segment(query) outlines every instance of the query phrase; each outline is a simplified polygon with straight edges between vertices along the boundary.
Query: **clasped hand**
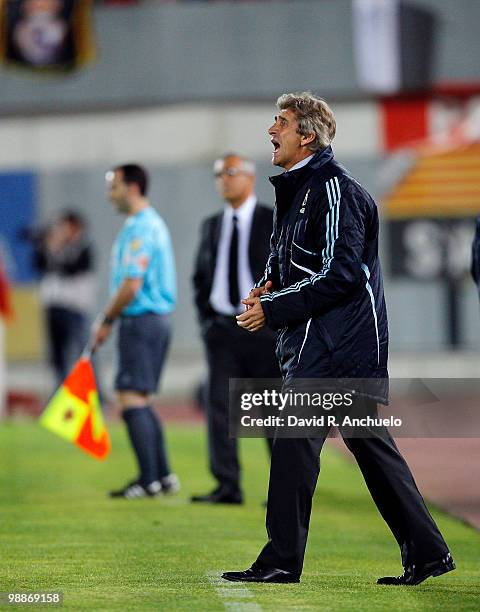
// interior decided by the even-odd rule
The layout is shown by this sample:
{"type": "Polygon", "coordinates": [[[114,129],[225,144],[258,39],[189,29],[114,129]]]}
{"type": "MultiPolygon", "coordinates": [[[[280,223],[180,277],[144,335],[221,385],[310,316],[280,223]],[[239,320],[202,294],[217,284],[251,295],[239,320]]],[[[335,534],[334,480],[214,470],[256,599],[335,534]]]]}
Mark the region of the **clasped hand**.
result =
{"type": "Polygon", "coordinates": [[[269,292],[272,286],[272,281],[267,281],[265,285],[251,290],[248,297],[242,301],[246,308],[245,312],[242,313],[236,317],[239,326],[251,332],[254,332],[259,330],[265,326],[266,320],[262,305],[259,297],[269,292]]]}

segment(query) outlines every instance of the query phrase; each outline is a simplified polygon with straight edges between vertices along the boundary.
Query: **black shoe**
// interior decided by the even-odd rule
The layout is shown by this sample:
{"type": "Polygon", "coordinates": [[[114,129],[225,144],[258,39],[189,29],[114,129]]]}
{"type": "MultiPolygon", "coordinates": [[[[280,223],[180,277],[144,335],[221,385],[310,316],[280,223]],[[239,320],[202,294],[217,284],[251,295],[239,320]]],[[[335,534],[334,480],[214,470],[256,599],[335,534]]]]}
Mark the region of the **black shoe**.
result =
{"type": "Polygon", "coordinates": [[[294,573],[279,569],[262,565],[256,562],[249,569],[239,572],[226,572],[222,574],[222,578],[229,581],[240,582],[282,583],[300,583],[300,575],[294,573]]]}
{"type": "Polygon", "coordinates": [[[243,504],[243,495],[239,492],[229,492],[221,489],[217,489],[212,492],[208,494],[192,496],[190,499],[191,502],[198,503],[223,504],[243,504]]]}
{"type": "Polygon", "coordinates": [[[397,577],[382,577],[377,580],[377,584],[388,585],[401,585],[414,586],[419,584],[428,578],[438,576],[456,569],[456,567],[450,552],[445,557],[432,562],[420,565],[412,565],[405,567],[402,575],[397,577]]]}
{"type": "Polygon", "coordinates": [[[144,486],[137,481],[133,481],[122,489],[109,492],[110,497],[115,498],[121,498],[132,499],[150,497],[156,497],[161,494],[162,487],[159,481],[154,481],[148,485],[144,486]]]}

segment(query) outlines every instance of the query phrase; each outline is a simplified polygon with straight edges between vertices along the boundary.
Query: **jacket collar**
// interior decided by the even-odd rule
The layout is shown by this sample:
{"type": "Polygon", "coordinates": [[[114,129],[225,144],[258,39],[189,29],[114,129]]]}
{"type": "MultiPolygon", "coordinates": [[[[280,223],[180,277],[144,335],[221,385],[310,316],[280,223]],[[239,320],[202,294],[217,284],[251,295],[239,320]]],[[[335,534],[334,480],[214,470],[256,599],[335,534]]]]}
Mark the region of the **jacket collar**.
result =
{"type": "Polygon", "coordinates": [[[294,187],[309,177],[312,173],[320,168],[328,162],[334,157],[331,145],[317,152],[308,164],[296,170],[290,171],[292,172],[287,171],[279,175],[269,177],[270,181],[275,188],[282,187],[294,187]]]}

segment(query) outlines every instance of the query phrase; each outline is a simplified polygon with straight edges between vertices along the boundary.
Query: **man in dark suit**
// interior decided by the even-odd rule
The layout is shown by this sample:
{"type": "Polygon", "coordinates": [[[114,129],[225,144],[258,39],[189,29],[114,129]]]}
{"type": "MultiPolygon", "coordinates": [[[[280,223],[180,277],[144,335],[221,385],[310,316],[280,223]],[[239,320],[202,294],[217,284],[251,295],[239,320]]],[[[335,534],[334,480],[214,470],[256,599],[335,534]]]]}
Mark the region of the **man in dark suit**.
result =
{"type": "Polygon", "coordinates": [[[226,204],[224,211],[206,219],[202,224],[200,242],[193,279],[195,301],[206,351],[209,372],[207,402],[208,435],[210,470],[218,482],[217,488],[209,494],[191,497],[194,502],[239,504],[243,502],[236,438],[229,438],[228,421],[228,395],[230,378],[278,378],[280,374],[275,354],[275,334],[265,328],[259,335],[248,334],[237,325],[235,316],[244,310],[240,300],[254,285],[255,280],[263,275],[264,261],[268,258],[273,210],[258,203],[254,192],[255,170],[253,162],[235,153],[230,153],[215,161],[214,170],[217,190],[226,204]]]}

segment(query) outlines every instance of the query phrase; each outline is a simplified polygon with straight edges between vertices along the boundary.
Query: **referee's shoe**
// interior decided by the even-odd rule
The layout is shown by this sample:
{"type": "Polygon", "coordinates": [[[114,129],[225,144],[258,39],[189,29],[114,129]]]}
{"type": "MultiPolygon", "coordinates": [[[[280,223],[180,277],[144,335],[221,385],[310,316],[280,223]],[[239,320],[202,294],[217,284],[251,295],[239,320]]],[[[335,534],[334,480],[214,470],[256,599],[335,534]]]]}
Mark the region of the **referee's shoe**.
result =
{"type": "Polygon", "coordinates": [[[133,481],[123,488],[118,490],[110,491],[110,497],[115,498],[123,498],[130,499],[150,497],[157,497],[161,492],[162,487],[160,481],[155,481],[145,486],[137,481],[133,481]]]}
{"type": "Polygon", "coordinates": [[[146,486],[137,481],[133,481],[123,488],[118,490],[111,491],[109,495],[113,498],[123,498],[130,499],[150,497],[156,497],[162,494],[170,494],[177,493],[180,489],[180,482],[176,474],[171,473],[164,477],[159,481],[154,481],[146,486]]]}

